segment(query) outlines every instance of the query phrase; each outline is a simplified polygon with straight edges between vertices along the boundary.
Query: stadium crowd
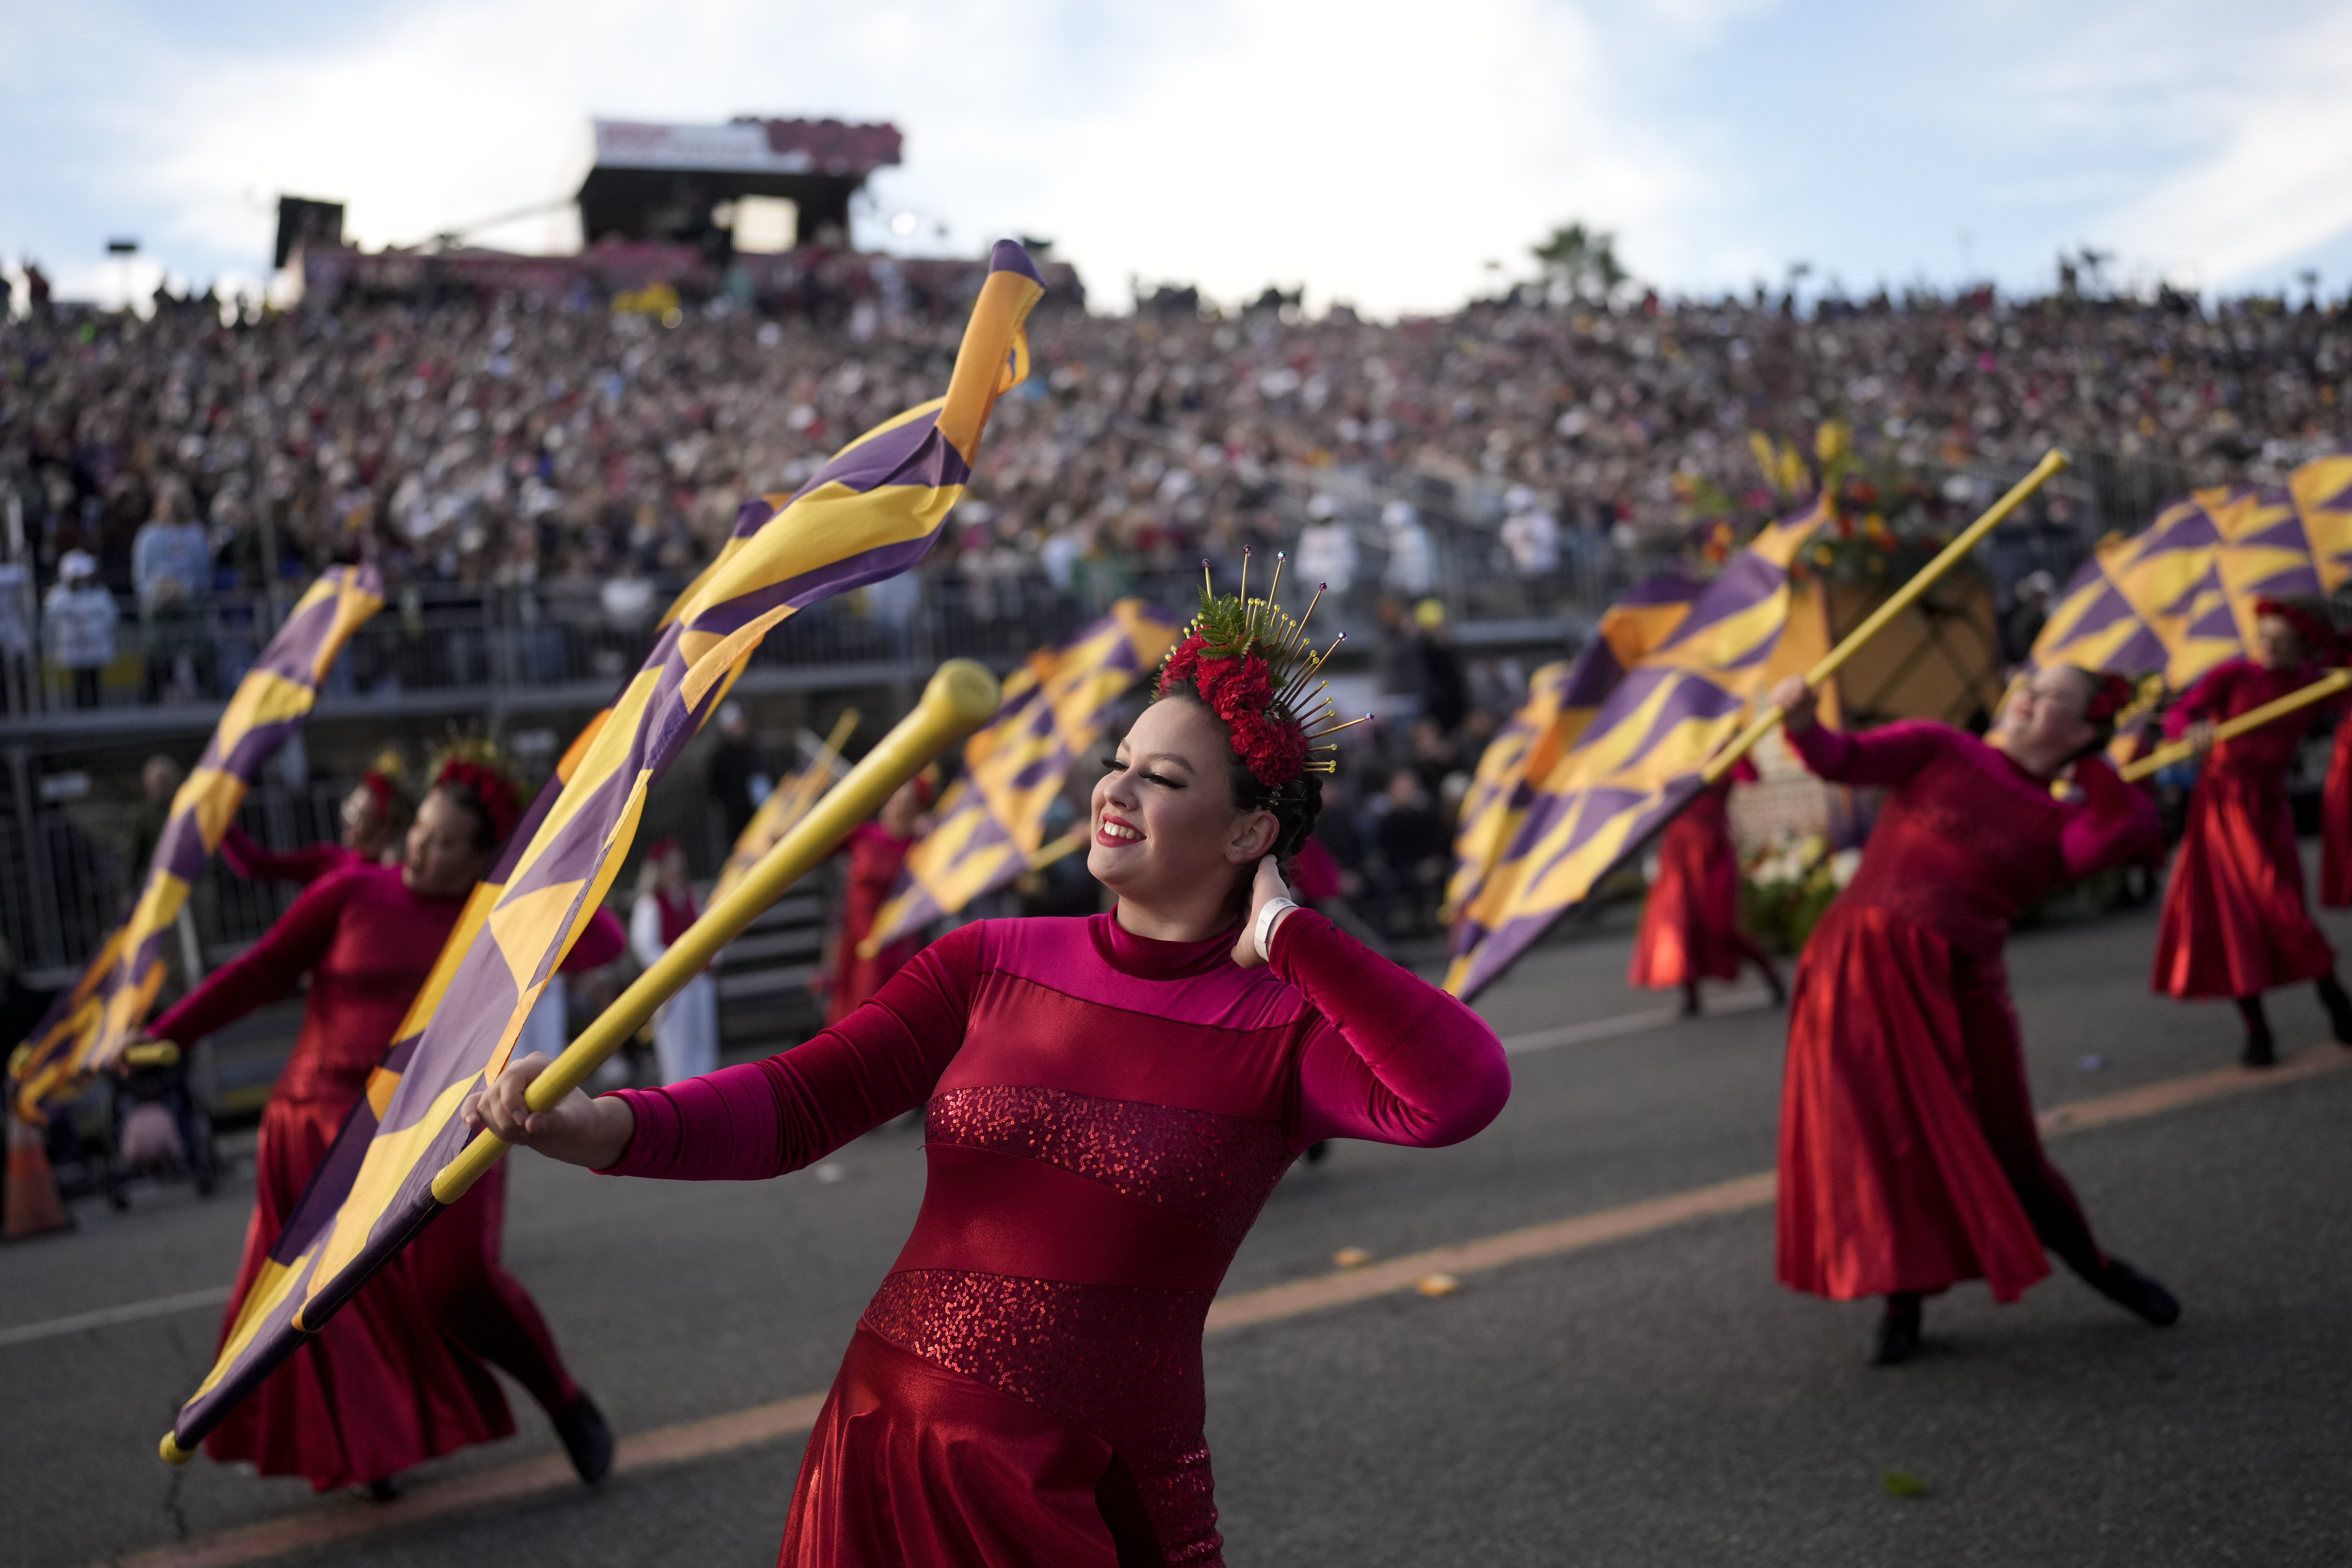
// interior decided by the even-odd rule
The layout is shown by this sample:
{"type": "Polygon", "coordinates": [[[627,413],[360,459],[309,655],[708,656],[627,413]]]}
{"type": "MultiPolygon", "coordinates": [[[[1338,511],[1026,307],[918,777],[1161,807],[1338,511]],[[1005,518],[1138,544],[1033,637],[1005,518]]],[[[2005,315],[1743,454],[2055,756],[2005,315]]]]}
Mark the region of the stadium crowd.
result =
{"type": "MultiPolygon", "coordinates": [[[[1374,322],[1340,305],[1311,318],[1281,295],[1220,311],[1188,289],[1158,289],[1120,317],[1050,302],[1033,321],[1034,375],[996,414],[972,496],[923,570],[925,594],[1015,631],[1139,587],[1169,596],[1202,557],[1287,548],[1300,580],[1330,582],[1343,617],[1370,631],[1385,709],[1380,770],[1331,824],[1348,873],[1393,931],[1426,927],[1465,763],[1512,702],[1513,668],[1454,656],[1436,597],[1483,579],[1486,612],[1600,606],[1639,557],[1669,554],[1692,536],[1695,495],[1769,511],[1776,503],[1750,433],[1797,439],[1834,418],[1881,469],[2019,468],[2048,444],[2157,466],[2168,488],[2278,476],[2345,436],[2352,349],[2347,308],[2273,299],[1937,297],[1675,300],[1621,290],[1609,307],[1528,285],[1449,315],[1374,322]]],[[[725,536],[742,497],[795,488],[844,440],[943,386],[962,324],[961,300],[881,287],[776,310],[731,295],[685,302],[665,289],[625,299],[358,299],[268,315],[160,295],[151,318],[41,304],[0,324],[0,519],[11,530],[0,584],[0,658],[18,695],[37,643],[59,700],[92,706],[120,639],[136,637],[141,700],[219,694],[252,637],[223,633],[268,583],[296,584],[332,561],[371,559],[412,607],[428,595],[529,600],[526,618],[589,627],[627,646],[725,536]]],[[[860,612],[908,614],[904,593],[860,612]]]]}
{"type": "MultiPolygon", "coordinates": [[[[1833,416],[1904,466],[2021,465],[2049,443],[2170,463],[2189,484],[2272,475],[2343,435],[2352,330],[2342,309],[2242,299],[2201,311],[2195,301],[1916,297],[1825,302],[1801,315],[1786,300],[1623,301],[1607,310],[1522,289],[1450,315],[1376,323],[1340,307],[1309,320],[1288,302],[1219,314],[1188,290],[1161,290],[1125,317],[1047,309],[1034,324],[1036,374],[999,413],[959,536],[927,568],[992,590],[1034,576],[1062,591],[1260,542],[1295,545],[1318,468],[1391,487],[1418,475],[1519,504],[1462,508],[1523,573],[1606,554],[1637,531],[1678,527],[1692,479],[1738,496],[1759,488],[1748,432],[1801,436],[1833,416]],[[1549,520],[1504,531],[1512,511],[1549,520]]],[[[143,614],[164,594],[195,597],[365,554],[396,584],[680,579],[709,554],[745,495],[795,487],[846,437],[939,391],[961,331],[961,305],[768,318],[729,299],[658,315],[528,303],[356,303],[223,323],[212,300],[163,304],[152,320],[46,310],[0,325],[0,490],[18,498],[29,559],[45,589],[75,550],[143,614]]],[[[1368,513],[1319,553],[1335,575],[1391,555],[1368,513]]],[[[1433,574],[1407,562],[1407,589],[1433,574]]]]}

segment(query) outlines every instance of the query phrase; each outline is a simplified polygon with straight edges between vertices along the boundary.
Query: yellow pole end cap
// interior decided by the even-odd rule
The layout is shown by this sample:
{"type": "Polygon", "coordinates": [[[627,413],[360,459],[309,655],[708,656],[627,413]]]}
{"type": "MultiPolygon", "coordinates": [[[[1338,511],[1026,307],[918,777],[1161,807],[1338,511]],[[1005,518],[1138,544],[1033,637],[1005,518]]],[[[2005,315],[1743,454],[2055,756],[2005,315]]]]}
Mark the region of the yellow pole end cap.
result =
{"type": "Polygon", "coordinates": [[[925,698],[945,706],[967,728],[977,728],[994,717],[1001,701],[1000,685],[995,676],[982,664],[967,658],[954,658],[942,663],[929,682],[925,698]]]}
{"type": "Polygon", "coordinates": [[[194,1457],[194,1450],[184,1448],[177,1443],[175,1432],[167,1431],[159,1446],[160,1456],[165,1464],[174,1466],[184,1465],[194,1457]]]}

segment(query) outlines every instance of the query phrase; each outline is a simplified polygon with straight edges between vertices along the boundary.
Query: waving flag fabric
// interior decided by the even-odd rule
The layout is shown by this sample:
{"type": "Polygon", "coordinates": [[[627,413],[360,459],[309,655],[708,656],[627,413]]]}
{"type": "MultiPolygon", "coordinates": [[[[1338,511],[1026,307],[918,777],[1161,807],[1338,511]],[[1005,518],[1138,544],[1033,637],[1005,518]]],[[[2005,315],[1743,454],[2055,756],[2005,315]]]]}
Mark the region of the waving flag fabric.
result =
{"type": "Polygon", "coordinates": [[[1703,584],[1677,576],[1659,576],[1635,584],[1604,613],[1591,639],[1573,660],[1541,667],[1529,677],[1528,699],[1482,754],[1461,808],[1445,905],[1449,921],[1471,905],[1510,846],[1535,795],[1531,780],[1549,778],[1562,755],[1576,745],[1601,703],[1644,655],[1667,638],[1681,623],[1703,584]]]}
{"type": "Polygon", "coordinates": [[[1525,803],[1505,845],[1455,917],[1446,989],[1466,999],[1496,977],[1554,921],[1696,795],[1706,760],[1739,730],[1751,699],[1770,679],[1808,667],[1826,650],[1826,626],[1816,617],[1792,618],[1789,565],[1796,552],[1828,514],[1820,505],[1764,529],[1715,579],[1697,588],[1670,581],[1652,585],[1618,624],[1619,641],[1601,637],[1577,663],[1581,687],[1562,693],[1559,714],[1575,731],[1541,774],[1528,768],[1512,793],[1525,803]]]}
{"type": "Polygon", "coordinates": [[[457,1112],[464,1098],[502,1069],[525,1017],[610,887],[634,839],[648,791],[718,705],[768,630],[804,605],[908,569],[927,551],[967,483],[994,401],[1025,377],[1029,360],[1022,324],[1044,290],[1034,266],[1016,244],[997,245],[944,398],[907,412],[846,446],[799,492],[747,504],[724,551],[674,607],[650,656],[600,723],[568,755],[560,788],[518,831],[496,882],[478,889],[453,941],[416,1000],[378,1072],[245,1299],[214,1369],[180,1413],[173,1440],[186,1450],[438,1213],[430,1183],[470,1138],[457,1112]]]}
{"type": "Polygon", "coordinates": [[[2032,656],[2036,666],[2066,663],[2137,677],[2157,674],[2179,692],[2220,662],[2243,653],[2252,634],[2254,602],[2263,595],[2326,595],[2352,577],[2352,456],[2339,455],[2307,462],[2282,488],[2244,486],[2200,490],[2164,509],[2141,533],[2105,540],[2075,574],[2037,639],[2032,656]]]}
{"type": "Polygon", "coordinates": [[[931,830],[915,846],[861,950],[879,948],[1016,879],[1043,842],[1045,816],[1079,757],[1100,739],[1116,702],[1138,679],[1153,671],[1178,635],[1177,624],[1131,598],[1116,603],[1109,613],[1061,647],[1034,653],[1005,683],[999,717],[966,742],[964,773],[941,798],[931,830]]]}
{"type": "Polygon", "coordinates": [[[323,676],[353,631],[383,607],[383,584],[373,566],[333,568],[313,583],[237,687],[195,768],[176,794],[131,915],[92,958],[74,987],[58,999],[29,1041],[11,1046],[12,1099],[19,1119],[42,1122],[47,1110],[73,1097],[138,1037],[165,975],[164,946],[191,891],[242,803],[261,766],[301,724],[315,703],[323,676]]]}

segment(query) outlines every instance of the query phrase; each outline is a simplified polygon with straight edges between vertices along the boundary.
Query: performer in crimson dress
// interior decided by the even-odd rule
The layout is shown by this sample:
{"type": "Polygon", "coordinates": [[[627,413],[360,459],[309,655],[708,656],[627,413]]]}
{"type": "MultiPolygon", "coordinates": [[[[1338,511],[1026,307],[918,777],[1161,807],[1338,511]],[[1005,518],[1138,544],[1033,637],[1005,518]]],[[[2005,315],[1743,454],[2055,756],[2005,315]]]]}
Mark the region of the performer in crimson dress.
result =
{"type": "Polygon", "coordinates": [[[1757,965],[1776,1004],[1785,1001],[1785,990],[1772,961],[1740,924],[1738,856],[1729,830],[1728,802],[1734,784],[1753,783],[1760,776],[1744,757],[1727,775],[1698,795],[1669,825],[1658,841],[1659,874],[1648,895],[1630,963],[1629,983],[1638,988],[1655,990],[1683,989],[1686,1016],[1701,1012],[1700,979],[1735,980],[1744,961],[1757,965]]]}
{"type": "Polygon", "coordinates": [[[1908,721],[1847,735],[1813,722],[1814,697],[1800,676],[1775,688],[1793,749],[1818,777],[1889,790],[1854,878],[1816,925],[1797,967],[1784,1084],[1777,1220],[1778,1278],[1788,1287],[1837,1300],[1885,1297],[1873,1359],[1884,1365],[1906,1359],[1920,1344],[1921,1297],[1979,1276],[2006,1302],[2049,1272],[2045,1247],[2103,1294],[2155,1325],[2174,1321],[2179,1307],[2167,1290],[2098,1247],[2069,1184],[2045,1157],[2037,1131],[2002,955],[2011,921],[2059,883],[2128,859],[2159,834],[2153,804],[2095,754],[2133,690],[2122,679],[2053,666],[2018,689],[1987,742],[1939,722],[1908,721]],[[2054,798],[2052,784],[2071,768],[2070,802],[2054,798]]]}
{"type": "Polygon", "coordinates": [[[1200,1332],[1220,1279],[1266,1197],[1300,1150],[1328,1135],[1433,1147],[1471,1137],[1501,1110],[1509,1078],[1496,1037],[1470,1010],[1290,901],[1280,867],[1302,847],[1321,800],[1297,703],[1299,636],[1286,616],[1229,598],[1207,602],[1094,793],[1089,870],[1119,896],[1110,915],[977,921],[927,947],[862,1009],[798,1049],[667,1089],[567,1099],[547,1113],[526,1110],[521,1089],[545,1064],[518,1063],[467,1109],[501,1136],[611,1173],[688,1179],[760,1179],[801,1167],[898,1114],[927,1104],[927,1194],[912,1236],[866,1310],[805,1451],[779,1563],[809,1567],[1208,1564],[1222,1562],[1204,1426],[1200,1332]]]}
{"type": "Polygon", "coordinates": [[[2322,864],[2320,901],[2326,908],[2352,908],[2352,716],[2339,717],[2322,795],[2322,864]]]}
{"type": "Polygon", "coordinates": [[[887,899],[909,852],[927,825],[923,817],[932,800],[933,784],[927,770],[895,791],[874,819],[853,829],[846,838],[847,869],[842,917],[835,937],[827,1024],[837,1023],[868,999],[922,948],[925,939],[918,932],[886,945],[869,958],[857,952],[887,899]]]}
{"type": "Polygon", "coordinates": [[[2295,601],[2259,601],[2252,658],[2227,660],[2198,680],[2166,718],[2167,735],[2190,740],[2206,757],[2189,802],[2186,829],[2174,863],[2161,916],[2152,984],[2158,992],[2180,998],[2231,997],[2245,1025],[2244,1064],[2269,1067],[2278,1059],[2262,997],[2266,989],[2314,981],[2337,1041],[2352,1047],[2352,1002],[2335,974],[2335,954],[2306,906],[2302,860],[2286,783],[2296,750],[2315,721],[2345,710],[2342,700],[2323,700],[2215,746],[2213,727],[2319,679],[2326,670],[2314,660],[2333,655],[2334,637],[2321,610],[2295,601]]]}
{"type": "MultiPolygon", "coordinates": [[[[512,1433],[512,1419],[486,1363],[513,1374],[549,1412],[583,1479],[595,1480],[610,1464],[612,1436],[593,1401],[573,1383],[530,1294],[498,1262],[505,1184],[494,1171],[365,1287],[205,1441],[214,1459],[251,1461],[264,1474],[302,1474],[319,1489],[362,1484],[378,1499],[394,1495],[394,1475],[427,1458],[512,1433]]],[[[511,786],[481,762],[452,760],[421,804],[400,866],[355,863],[313,882],[254,948],[221,968],[153,1024],[152,1034],[184,1048],[311,978],[301,1030],[263,1114],[257,1156],[257,1203],[222,1335],[384,1052],[519,811],[511,786]]],[[[592,967],[617,956],[625,940],[618,921],[602,911],[575,944],[566,967],[592,967]]]]}
{"type": "Polygon", "coordinates": [[[225,832],[219,847],[223,860],[239,879],[292,881],[306,884],[354,864],[398,863],[414,809],[401,780],[404,770],[397,752],[383,752],[341,804],[341,842],[315,844],[285,853],[268,849],[233,822],[225,832]]]}

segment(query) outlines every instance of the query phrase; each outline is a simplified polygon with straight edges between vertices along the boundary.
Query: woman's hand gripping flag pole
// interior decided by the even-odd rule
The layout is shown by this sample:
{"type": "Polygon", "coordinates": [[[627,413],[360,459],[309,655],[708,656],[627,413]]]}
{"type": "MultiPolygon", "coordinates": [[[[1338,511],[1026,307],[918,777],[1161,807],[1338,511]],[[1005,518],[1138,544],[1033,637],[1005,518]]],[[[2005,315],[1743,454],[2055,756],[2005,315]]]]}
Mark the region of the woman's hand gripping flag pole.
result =
{"type": "MultiPolygon", "coordinates": [[[[1986,536],[2069,462],[2063,451],[2053,447],[2036,466],[1804,675],[1807,687],[1818,689],[1935,584],[1955,568],[1986,536]]],[[[1767,702],[1749,725],[1709,762],[1703,775],[1706,784],[1717,784],[1786,717],[1780,706],[1767,702]]]]}
{"type": "Polygon", "coordinates": [[[2126,782],[2137,782],[2175,763],[2200,754],[2204,750],[2262,727],[2277,719],[2320,701],[2352,686],[2352,669],[2336,669],[2315,681],[2214,727],[2205,742],[2188,738],[2164,745],[2119,769],[2119,776],[2126,782]]]}

